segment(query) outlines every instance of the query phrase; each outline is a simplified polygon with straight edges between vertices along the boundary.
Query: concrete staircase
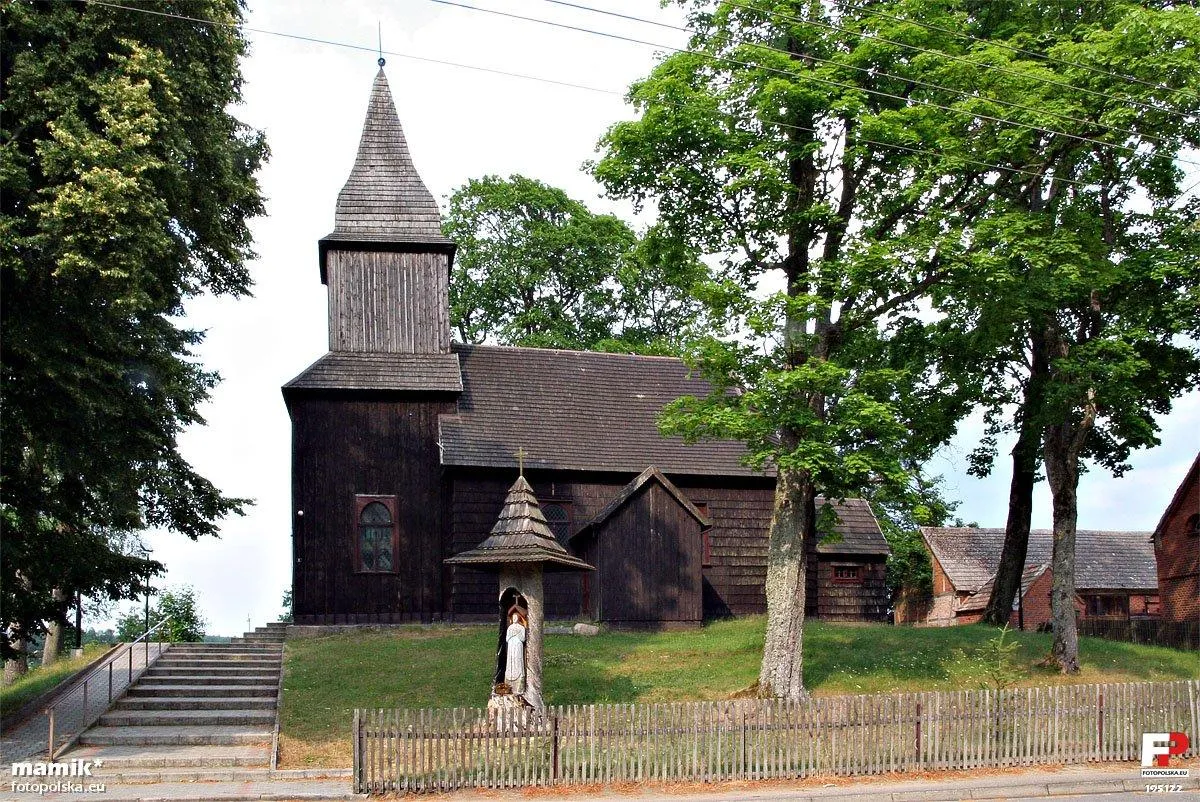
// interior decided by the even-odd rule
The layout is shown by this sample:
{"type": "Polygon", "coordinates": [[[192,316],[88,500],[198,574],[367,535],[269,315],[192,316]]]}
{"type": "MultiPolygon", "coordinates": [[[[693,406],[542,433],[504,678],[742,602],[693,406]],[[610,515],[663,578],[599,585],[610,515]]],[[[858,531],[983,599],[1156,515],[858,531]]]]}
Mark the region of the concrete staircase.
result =
{"type": "Polygon", "coordinates": [[[173,644],[96,724],[82,734],[76,747],[59,759],[103,760],[95,775],[113,783],[194,780],[251,780],[269,773],[286,624],[269,624],[227,644],[201,643],[173,644]]]}

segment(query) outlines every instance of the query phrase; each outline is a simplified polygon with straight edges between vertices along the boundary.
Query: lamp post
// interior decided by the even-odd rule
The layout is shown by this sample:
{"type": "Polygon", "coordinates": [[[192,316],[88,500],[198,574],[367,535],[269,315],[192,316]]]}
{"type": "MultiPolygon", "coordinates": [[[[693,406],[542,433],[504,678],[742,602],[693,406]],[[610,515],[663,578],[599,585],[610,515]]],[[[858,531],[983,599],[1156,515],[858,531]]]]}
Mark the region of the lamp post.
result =
{"type": "MultiPolygon", "coordinates": [[[[151,589],[149,584],[151,575],[148,565],[145,572],[145,579],[146,583],[145,592],[144,621],[144,634],[148,634],[150,629],[150,617],[149,610],[151,589]]],[[[143,545],[139,546],[141,555],[144,560],[149,560],[152,550],[143,545]]]]}

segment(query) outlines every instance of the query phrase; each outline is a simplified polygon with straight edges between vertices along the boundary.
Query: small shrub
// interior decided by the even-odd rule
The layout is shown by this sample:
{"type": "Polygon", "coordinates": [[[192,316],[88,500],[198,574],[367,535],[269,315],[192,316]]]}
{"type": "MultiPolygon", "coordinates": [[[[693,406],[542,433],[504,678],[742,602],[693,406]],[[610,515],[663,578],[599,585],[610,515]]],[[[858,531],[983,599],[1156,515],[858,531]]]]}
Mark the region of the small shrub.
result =
{"type": "Polygon", "coordinates": [[[1017,655],[1020,648],[1019,642],[1008,639],[1010,633],[1007,624],[996,637],[990,639],[983,645],[968,652],[961,648],[953,650],[949,672],[952,679],[964,684],[973,683],[982,689],[1003,690],[1017,685],[1027,674],[1017,655]]]}

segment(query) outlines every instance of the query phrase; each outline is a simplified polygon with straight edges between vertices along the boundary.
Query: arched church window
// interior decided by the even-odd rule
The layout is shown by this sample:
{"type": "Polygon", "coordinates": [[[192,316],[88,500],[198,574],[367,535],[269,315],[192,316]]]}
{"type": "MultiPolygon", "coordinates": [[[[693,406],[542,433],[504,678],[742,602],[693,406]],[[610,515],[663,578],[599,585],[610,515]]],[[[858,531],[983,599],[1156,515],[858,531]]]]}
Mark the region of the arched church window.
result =
{"type": "Polygon", "coordinates": [[[541,505],[543,514],[551,531],[559,542],[565,546],[570,535],[571,515],[570,504],[562,502],[550,502],[541,505]]]}
{"type": "Polygon", "coordinates": [[[358,559],[357,570],[363,572],[376,572],[389,573],[395,571],[396,533],[395,496],[367,497],[359,496],[358,503],[357,551],[358,559]]]}

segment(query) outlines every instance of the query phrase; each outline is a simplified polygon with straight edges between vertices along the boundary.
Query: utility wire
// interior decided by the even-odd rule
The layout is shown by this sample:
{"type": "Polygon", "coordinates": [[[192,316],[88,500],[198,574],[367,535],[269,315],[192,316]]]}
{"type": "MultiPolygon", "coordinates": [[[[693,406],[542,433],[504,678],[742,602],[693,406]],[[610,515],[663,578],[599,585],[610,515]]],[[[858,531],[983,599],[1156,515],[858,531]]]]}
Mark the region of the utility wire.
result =
{"type": "MultiPolygon", "coordinates": [[[[944,105],[835,81],[810,75],[801,76],[789,71],[692,50],[583,27],[456,2],[452,0],[429,0],[435,3],[534,23],[672,51],[678,53],[695,55],[715,61],[755,69],[760,69],[795,80],[799,78],[836,87],[901,101],[906,104],[914,103],[978,119],[1027,129],[1040,133],[1056,135],[1126,152],[1131,155],[1137,154],[1135,148],[1058,130],[944,105]]],[[[1200,162],[1193,162],[1176,158],[1178,162],[1200,166],[1200,162]]]]}
{"type": "MultiPolygon", "coordinates": [[[[1169,144],[1162,138],[1110,125],[1097,121],[1087,120],[1061,113],[976,93],[970,90],[951,88],[905,76],[805,54],[805,59],[841,68],[853,70],[870,75],[893,79],[933,90],[951,93],[967,98],[984,101],[1037,114],[1045,114],[1084,126],[1100,128],[1136,139],[1140,138],[1159,144],[1169,144]]],[[[572,8],[606,16],[610,16],[694,34],[698,33],[695,29],[633,16],[562,0],[543,0],[548,3],[572,8]]],[[[796,55],[784,49],[742,39],[734,43],[791,56],[796,55]]],[[[936,51],[918,48],[921,52],[937,56],[947,55],[936,51]]],[[[778,13],[763,11],[774,16],[787,16],[778,13]]],[[[844,31],[854,35],[862,35],[852,31],[844,31]]],[[[791,18],[803,23],[807,20],[791,18]]]]}
{"type": "Polygon", "coordinates": [[[564,87],[623,97],[625,93],[617,91],[537,76],[439,59],[417,56],[401,52],[302,35],[251,27],[243,23],[223,22],[113,3],[102,0],[78,0],[87,4],[203,24],[215,27],[235,27],[247,32],[296,40],[316,44],[326,45],[396,57],[422,62],[471,70],[508,77],[540,82],[564,87]]]}
{"type": "Polygon", "coordinates": [[[971,41],[987,44],[1018,54],[1056,64],[1083,69],[1099,74],[1142,85],[1175,93],[1183,94],[1194,100],[1200,100],[1200,96],[1190,90],[1171,87],[1163,84],[1145,80],[1138,77],[1068,60],[1058,58],[1042,53],[980,38],[958,31],[908,18],[898,16],[879,11],[873,7],[866,7],[844,0],[833,0],[837,3],[879,17],[894,21],[913,25],[941,33],[946,33],[971,41]]]}
{"type": "MultiPolygon", "coordinates": [[[[101,0],[78,0],[94,5],[219,27],[237,28],[249,32],[374,53],[378,48],[352,44],[302,35],[251,27],[242,23],[230,23],[122,5],[101,0]]],[[[457,67],[562,86],[621,96],[620,92],[494,69],[414,56],[394,51],[382,51],[386,55],[391,55],[448,66],[457,67]]],[[[987,169],[1032,177],[1043,181],[1046,177],[1045,165],[1041,171],[996,164],[956,155],[948,157],[958,162],[987,169]]],[[[855,137],[856,144],[890,148],[918,155],[947,158],[944,152],[894,143],[855,137]]],[[[784,129],[823,134],[820,129],[773,120],[763,119],[762,124],[777,126],[784,129]]],[[[1057,176],[1051,179],[1086,188],[1100,185],[1057,176]]],[[[728,112],[718,112],[722,117],[736,124],[744,122],[728,112]]]]}

